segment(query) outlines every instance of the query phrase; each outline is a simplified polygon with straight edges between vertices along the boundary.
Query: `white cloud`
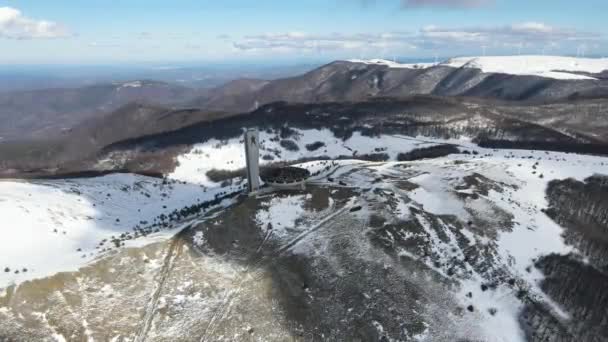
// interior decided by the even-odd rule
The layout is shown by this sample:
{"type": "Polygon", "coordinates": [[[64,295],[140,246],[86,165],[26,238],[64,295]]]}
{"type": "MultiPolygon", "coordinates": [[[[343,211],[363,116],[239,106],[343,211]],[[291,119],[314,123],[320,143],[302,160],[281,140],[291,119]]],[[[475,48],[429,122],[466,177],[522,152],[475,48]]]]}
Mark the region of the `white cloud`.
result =
{"type": "Polygon", "coordinates": [[[423,37],[431,40],[434,39],[444,39],[453,40],[465,42],[481,41],[485,39],[484,35],[480,32],[471,31],[456,29],[444,29],[434,26],[427,26],[420,31],[421,37],[423,37]]]}
{"type": "Polygon", "coordinates": [[[543,23],[535,22],[524,22],[526,23],[521,23],[512,25],[511,27],[514,31],[531,32],[548,33],[553,32],[554,28],[550,26],[543,23]]]}
{"type": "Polygon", "coordinates": [[[494,2],[490,0],[402,0],[402,6],[405,8],[430,7],[458,8],[475,8],[485,6],[494,2]]]}
{"type": "Polygon", "coordinates": [[[355,0],[364,7],[368,7],[380,2],[399,2],[403,9],[432,8],[466,9],[470,9],[487,6],[495,3],[495,0],[355,0]]]}
{"type": "Polygon", "coordinates": [[[536,22],[525,22],[505,26],[485,27],[470,27],[444,28],[436,26],[428,26],[422,29],[417,40],[419,44],[443,46],[452,45],[466,45],[470,43],[499,43],[505,46],[517,44],[529,44],[541,46],[545,46],[548,44],[554,45],[558,42],[573,41],[583,41],[604,39],[599,34],[571,29],[554,27],[544,23],[536,22]]]}
{"type": "Polygon", "coordinates": [[[17,9],[9,7],[0,7],[0,38],[15,39],[33,39],[56,38],[69,36],[69,34],[66,28],[59,24],[54,22],[43,20],[37,20],[26,17],[17,9]]]}
{"type": "Polygon", "coordinates": [[[578,44],[593,42],[606,42],[606,37],[596,33],[552,26],[541,22],[525,22],[499,26],[461,27],[443,27],[432,25],[426,26],[416,32],[395,32],[351,34],[309,34],[302,32],[292,32],[272,34],[251,35],[233,41],[233,47],[239,51],[270,52],[287,52],[302,53],[326,51],[331,52],[343,52],[350,55],[354,51],[381,54],[394,54],[407,53],[415,50],[422,51],[450,51],[454,53],[469,53],[473,51],[477,52],[482,46],[511,51],[520,50],[549,52],[556,49],[575,50],[578,44]]]}
{"type": "Polygon", "coordinates": [[[341,34],[337,33],[329,34],[309,34],[302,32],[287,32],[289,33],[267,34],[246,36],[242,40],[232,43],[236,49],[244,51],[257,51],[270,50],[280,52],[342,51],[368,49],[389,49],[387,48],[402,50],[415,49],[415,47],[404,38],[411,34],[400,32],[393,32],[373,34],[341,34]]]}
{"type": "Polygon", "coordinates": [[[90,47],[103,48],[118,48],[123,46],[117,43],[113,43],[95,42],[91,42],[87,45],[90,47]]]}

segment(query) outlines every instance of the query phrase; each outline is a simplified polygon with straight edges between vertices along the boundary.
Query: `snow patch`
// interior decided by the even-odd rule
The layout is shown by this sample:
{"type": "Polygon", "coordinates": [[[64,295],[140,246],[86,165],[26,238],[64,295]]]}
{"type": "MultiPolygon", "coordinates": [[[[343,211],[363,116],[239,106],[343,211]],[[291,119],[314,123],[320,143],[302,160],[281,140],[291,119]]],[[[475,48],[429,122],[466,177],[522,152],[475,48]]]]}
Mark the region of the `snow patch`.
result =
{"type": "Polygon", "coordinates": [[[350,59],[346,62],[365,64],[370,65],[380,65],[387,66],[390,68],[416,69],[424,69],[432,67],[437,65],[437,63],[406,63],[406,64],[388,60],[384,59],[371,59],[367,60],[359,59],[350,59]]]}
{"type": "Polygon", "coordinates": [[[439,215],[454,215],[463,219],[468,219],[469,215],[463,206],[462,202],[445,187],[445,183],[440,181],[441,173],[428,173],[408,179],[412,182],[420,186],[407,195],[418,203],[423,205],[423,209],[428,212],[439,215]]]}
{"type": "Polygon", "coordinates": [[[296,220],[304,214],[305,212],[303,205],[307,195],[294,195],[296,196],[278,197],[273,197],[268,203],[266,208],[258,210],[256,214],[256,221],[261,228],[268,233],[269,229],[274,238],[284,238],[291,235],[290,232],[296,228],[296,220]]]}
{"type": "Polygon", "coordinates": [[[139,88],[143,85],[141,81],[133,81],[131,82],[127,82],[122,84],[120,88],[139,88]]]}

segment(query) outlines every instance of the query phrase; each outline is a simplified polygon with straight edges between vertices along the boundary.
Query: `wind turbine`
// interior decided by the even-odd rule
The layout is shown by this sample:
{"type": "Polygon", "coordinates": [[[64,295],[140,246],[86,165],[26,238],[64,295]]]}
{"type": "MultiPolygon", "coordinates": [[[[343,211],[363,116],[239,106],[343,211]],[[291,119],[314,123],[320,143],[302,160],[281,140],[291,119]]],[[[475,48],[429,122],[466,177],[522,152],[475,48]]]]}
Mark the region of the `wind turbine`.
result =
{"type": "Polygon", "coordinates": [[[518,47],[518,55],[521,55],[522,47],[523,44],[520,42],[517,47],[518,47]]]}
{"type": "Polygon", "coordinates": [[[582,44],[577,47],[577,57],[585,57],[585,52],[586,46],[583,44],[582,44]]]}
{"type": "Polygon", "coordinates": [[[486,51],[487,47],[486,45],[482,45],[482,50],[483,56],[486,56],[486,51]]]}
{"type": "Polygon", "coordinates": [[[382,60],[386,60],[387,48],[386,41],[386,37],[383,33],[382,38],[381,46],[382,44],[381,56],[380,56],[382,60]]]}

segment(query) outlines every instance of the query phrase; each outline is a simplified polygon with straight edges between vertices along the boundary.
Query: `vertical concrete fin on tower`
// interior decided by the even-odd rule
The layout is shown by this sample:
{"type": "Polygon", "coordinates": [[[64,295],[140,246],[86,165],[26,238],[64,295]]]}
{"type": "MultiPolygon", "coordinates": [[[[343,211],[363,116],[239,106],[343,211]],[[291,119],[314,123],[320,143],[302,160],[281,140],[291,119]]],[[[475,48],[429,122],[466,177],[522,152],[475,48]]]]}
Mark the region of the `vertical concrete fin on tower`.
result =
{"type": "Polygon", "coordinates": [[[248,129],[245,133],[244,139],[245,143],[246,162],[247,166],[248,188],[249,192],[256,192],[260,188],[259,165],[259,133],[257,129],[248,129]]]}

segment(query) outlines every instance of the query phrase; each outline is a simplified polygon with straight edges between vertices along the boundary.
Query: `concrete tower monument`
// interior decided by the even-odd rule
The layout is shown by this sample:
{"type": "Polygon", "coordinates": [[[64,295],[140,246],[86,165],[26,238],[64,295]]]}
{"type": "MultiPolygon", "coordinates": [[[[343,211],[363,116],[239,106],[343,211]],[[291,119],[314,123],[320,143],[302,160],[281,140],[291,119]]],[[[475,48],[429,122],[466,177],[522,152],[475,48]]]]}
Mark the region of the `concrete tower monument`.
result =
{"type": "Polygon", "coordinates": [[[257,129],[248,129],[245,133],[244,139],[245,143],[246,162],[248,182],[248,189],[251,194],[259,190],[260,186],[259,158],[259,133],[257,129]]]}

